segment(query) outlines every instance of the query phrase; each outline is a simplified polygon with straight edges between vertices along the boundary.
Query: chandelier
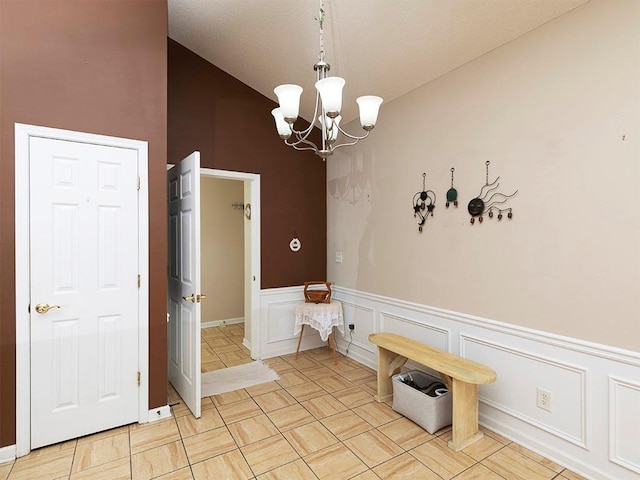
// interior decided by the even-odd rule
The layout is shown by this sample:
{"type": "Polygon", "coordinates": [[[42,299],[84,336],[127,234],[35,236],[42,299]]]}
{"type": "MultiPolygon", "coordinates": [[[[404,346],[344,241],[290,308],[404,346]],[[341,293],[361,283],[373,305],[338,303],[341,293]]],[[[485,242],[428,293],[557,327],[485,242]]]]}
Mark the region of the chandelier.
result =
{"type": "Polygon", "coordinates": [[[335,149],[345,146],[350,146],[367,137],[376,124],[379,108],[383,99],[377,96],[367,95],[356,98],[359,109],[360,122],[365,133],[361,136],[352,135],[343,130],[340,125],[341,117],[340,112],[342,105],[342,90],[346,81],[340,77],[328,77],[327,73],[330,69],[330,65],[325,62],[323,31],[324,13],[324,1],[321,0],[318,21],[320,29],[320,51],[317,62],[313,67],[316,74],[316,99],[313,120],[306,129],[297,130],[294,126],[299,114],[300,97],[304,88],[297,85],[285,84],[277,87],[273,90],[278,99],[279,107],[272,110],[279,136],[284,140],[285,144],[297,150],[311,150],[323,160],[332,155],[335,149]],[[316,119],[322,135],[321,145],[317,146],[308,138],[313,129],[316,119]]]}

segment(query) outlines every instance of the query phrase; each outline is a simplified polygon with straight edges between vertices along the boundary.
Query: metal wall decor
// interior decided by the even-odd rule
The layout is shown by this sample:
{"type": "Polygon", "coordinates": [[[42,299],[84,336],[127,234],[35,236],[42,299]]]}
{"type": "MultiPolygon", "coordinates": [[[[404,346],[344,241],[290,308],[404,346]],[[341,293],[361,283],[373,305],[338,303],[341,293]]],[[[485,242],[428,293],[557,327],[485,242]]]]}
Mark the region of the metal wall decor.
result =
{"type": "Polygon", "coordinates": [[[507,212],[507,216],[510,220],[513,216],[511,208],[500,208],[496,205],[502,205],[517,194],[518,190],[508,196],[496,191],[499,187],[499,181],[500,177],[497,177],[495,181],[489,184],[489,169],[490,161],[486,161],[486,183],[482,188],[479,195],[471,200],[468,205],[468,211],[471,216],[470,223],[474,224],[476,216],[481,224],[483,220],[483,214],[486,212],[490,218],[493,218],[494,211],[498,211],[498,220],[503,219],[503,212],[507,212]]]}
{"type": "Polygon", "coordinates": [[[297,232],[294,232],[294,235],[292,239],[289,244],[289,247],[292,252],[298,252],[301,248],[301,242],[297,236],[297,232]]]}
{"type": "Polygon", "coordinates": [[[426,220],[429,215],[433,216],[433,212],[435,207],[436,194],[431,190],[427,190],[425,185],[426,179],[426,173],[423,173],[423,188],[421,192],[418,192],[414,195],[413,200],[414,217],[419,217],[419,226],[418,228],[419,232],[423,232],[423,225],[425,224],[426,220]]]}
{"type": "Polygon", "coordinates": [[[451,172],[451,187],[446,193],[446,200],[447,200],[445,205],[447,208],[449,207],[451,202],[453,202],[454,206],[458,208],[458,204],[457,195],[458,193],[453,184],[454,180],[454,174],[455,168],[452,167],[450,170],[451,172]]]}

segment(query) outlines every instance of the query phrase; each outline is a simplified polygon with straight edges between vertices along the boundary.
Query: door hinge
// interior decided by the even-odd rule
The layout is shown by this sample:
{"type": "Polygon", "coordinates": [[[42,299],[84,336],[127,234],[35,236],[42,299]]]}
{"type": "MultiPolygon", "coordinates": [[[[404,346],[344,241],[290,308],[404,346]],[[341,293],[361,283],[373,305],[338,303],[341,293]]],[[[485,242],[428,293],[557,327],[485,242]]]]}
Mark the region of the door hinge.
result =
{"type": "Polygon", "coordinates": [[[139,372],[137,372],[137,385],[140,386],[141,382],[141,373],[139,372]]]}
{"type": "Polygon", "coordinates": [[[139,273],[137,276],[137,285],[139,289],[141,285],[141,276],[139,273]]]}
{"type": "Polygon", "coordinates": [[[137,177],[137,190],[141,190],[140,189],[141,182],[140,177],[137,177]]]}

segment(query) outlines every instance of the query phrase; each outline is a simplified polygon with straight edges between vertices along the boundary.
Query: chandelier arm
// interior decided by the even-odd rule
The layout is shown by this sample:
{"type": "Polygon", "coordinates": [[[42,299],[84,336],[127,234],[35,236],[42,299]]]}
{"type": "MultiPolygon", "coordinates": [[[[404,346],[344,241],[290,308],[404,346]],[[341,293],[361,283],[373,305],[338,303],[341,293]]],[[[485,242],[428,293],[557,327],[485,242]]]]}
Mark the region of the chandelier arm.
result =
{"type": "Polygon", "coordinates": [[[296,134],[299,137],[307,137],[311,131],[313,127],[313,123],[310,123],[307,127],[301,130],[295,130],[292,124],[292,132],[296,134]]]}
{"type": "Polygon", "coordinates": [[[299,144],[305,144],[310,145],[314,147],[316,146],[310,141],[305,138],[307,137],[302,137],[300,138],[299,138],[295,141],[290,142],[285,139],[284,142],[287,146],[290,146],[296,148],[299,144]]]}
{"type": "Polygon", "coordinates": [[[336,145],[332,145],[330,149],[332,151],[345,146],[351,146],[355,145],[359,141],[365,138],[369,135],[368,131],[367,134],[361,137],[356,137],[348,135],[349,137],[354,139],[354,141],[353,142],[343,143],[336,145]]]}
{"type": "Polygon", "coordinates": [[[294,146],[302,143],[313,144],[307,139],[311,132],[313,125],[314,124],[310,124],[306,129],[300,131],[296,130],[291,127],[292,134],[295,134],[295,139],[289,142],[285,141],[286,144],[290,146],[294,146]]]}
{"type": "Polygon", "coordinates": [[[366,131],[366,133],[362,136],[358,136],[350,134],[344,130],[338,125],[336,125],[338,129],[338,131],[348,138],[355,140],[355,142],[348,145],[352,145],[358,142],[357,141],[364,139],[368,137],[371,130],[366,131]]]}
{"type": "Polygon", "coordinates": [[[313,123],[310,123],[307,127],[301,130],[296,130],[293,126],[293,124],[290,124],[290,126],[292,133],[294,133],[299,141],[307,138],[312,130],[313,128],[313,123]]]}
{"type": "Polygon", "coordinates": [[[312,142],[311,141],[306,139],[307,138],[303,138],[293,144],[290,144],[291,147],[292,145],[295,149],[298,145],[303,144],[305,144],[310,146],[313,150],[317,152],[319,150],[317,146],[312,142]]]}
{"type": "Polygon", "coordinates": [[[310,142],[304,142],[312,146],[304,147],[302,147],[297,144],[293,145],[289,144],[287,144],[291,146],[296,150],[301,151],[308,150],[312,151],[317,154],[318,150],[316,146],[310,142]]]}
{"type": "Polygon", "coordinates": [[[319,92],[316,92],[316,100],[315,104],[314,113],[312,117],[314,121],[310,122],[307,128],[300,130],[295,130],[292,123],[290,126],[291,130],[297,137],[297,142],[290,143],[284,142],[291,146],[304,142],[315,146],[314,144],[306,140],[309,135],[313,129],[314,123],[319,110],[320,98],[319,92]]]}
{"type": "Polygon", "coordinates": [[[304,142],[309,135],[310,134],[312,125],[310,125],[310,126],[303,130],[298,131],[292,128],[291,129],[292,133],[295,134],[295,141],[290,142],[292,143],[286,143],[289,145],[297,144],[301,142],[304,142]]]}

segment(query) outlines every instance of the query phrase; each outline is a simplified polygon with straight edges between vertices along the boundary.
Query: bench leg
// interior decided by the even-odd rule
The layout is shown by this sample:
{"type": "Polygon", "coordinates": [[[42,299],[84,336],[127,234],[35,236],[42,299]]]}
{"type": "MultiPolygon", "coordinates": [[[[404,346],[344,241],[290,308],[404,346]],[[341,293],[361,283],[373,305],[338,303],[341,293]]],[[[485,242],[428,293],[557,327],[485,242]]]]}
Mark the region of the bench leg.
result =
{"type": "Polygon", "coordinates": [[[377,395],[374,397],[377,402],[383,402],[389,399],[393,396],[392,376],[400,372],[401,367],[406,363],[407,359],[397,354],[382,347],[378,346],[377,371],[377,395]]]}
{"type": "Polygon", "coordinates": [[[483,437],[483,433],[478,428],[478,385],[466,383],[453,378],[453,385],[452,439],[448,444],[452,450],[459,451],[483,437]]]}

